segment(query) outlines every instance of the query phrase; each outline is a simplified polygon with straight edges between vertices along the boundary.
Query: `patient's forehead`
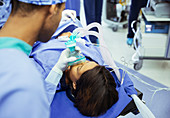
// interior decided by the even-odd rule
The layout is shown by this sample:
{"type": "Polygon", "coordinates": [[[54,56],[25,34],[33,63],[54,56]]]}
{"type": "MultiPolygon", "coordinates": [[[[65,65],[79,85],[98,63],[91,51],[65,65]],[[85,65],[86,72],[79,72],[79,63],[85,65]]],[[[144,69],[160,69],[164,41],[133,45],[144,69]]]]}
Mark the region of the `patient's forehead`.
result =
{"type": "Polygon", "coordinates": [[[70,79],[74,82],[76,82],[80,77],[83,73],[94,68],[95,67],[99,65],[93,61],[86,61],[86,62],[76,65],[72,66],[69,71],[71,71],[69,73],[70,79]]]}

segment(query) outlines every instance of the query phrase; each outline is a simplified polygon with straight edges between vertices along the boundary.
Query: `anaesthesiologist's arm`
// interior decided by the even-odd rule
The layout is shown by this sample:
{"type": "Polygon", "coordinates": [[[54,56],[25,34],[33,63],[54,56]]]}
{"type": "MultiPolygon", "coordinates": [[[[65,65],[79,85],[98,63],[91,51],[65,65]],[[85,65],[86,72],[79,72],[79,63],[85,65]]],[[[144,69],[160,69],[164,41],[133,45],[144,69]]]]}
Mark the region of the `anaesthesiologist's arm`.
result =
{"type": "MultiPolygon", "coordinates": [[[[69,57],[70,50],[69,49],[65,49],[61,54],[61,55],[58,61],[52,69],[45,80],[47,94],[49,102],[50,105],[52,101],[56,91],[57,86],[63,74],[63,71],[65,71],[67,67],[68,62],[71,62],[76,60],[76,57],[69,57]]],[[[79,50],[79,48],[76,49],[79,50]]]]}

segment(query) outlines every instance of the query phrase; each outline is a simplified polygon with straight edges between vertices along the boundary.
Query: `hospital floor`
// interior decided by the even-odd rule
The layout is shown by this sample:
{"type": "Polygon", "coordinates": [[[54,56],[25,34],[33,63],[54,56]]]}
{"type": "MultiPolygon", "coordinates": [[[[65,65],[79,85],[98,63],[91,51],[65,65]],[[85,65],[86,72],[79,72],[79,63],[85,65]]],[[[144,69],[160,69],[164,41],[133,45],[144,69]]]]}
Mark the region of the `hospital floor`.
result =
{"type": "MultiPolygon", "coordinates": [[[[119,27],[117,32],[113,32],[111,23],[110,25],[104,22],[102,22],[103,33],[104,39],[109,50],[114,60],[119,63],[128,67],[129,68],[134,70],[133,67],[135,65],[133,65],[131,60],[132,56],[135,52],[136,51],[132,48],[134,47],[129,47],[126,43],[127,29],[123,29],[122,27],[119,27]],[[124,58],[126,63],[129,65],[125,65],[125,63],[120,59],[124,58]]],[[[144,59],[142,68],[138,71],[137,72],[143,75],[164,85],[168,87],[170,87],[170,61],[156,60],[145,60],[144,59]]],[[[141,25],[142,31],[142,42],[145,56],[163,56],[165,52],[165,48],[167,37],[167,35],[165,34],[158,34],[144,33],[144,25],[141,25]]],[[[81,1],[81,5],[80,18],[83,25],[85,25],[85,19],[82,0],[81,1]]]]}

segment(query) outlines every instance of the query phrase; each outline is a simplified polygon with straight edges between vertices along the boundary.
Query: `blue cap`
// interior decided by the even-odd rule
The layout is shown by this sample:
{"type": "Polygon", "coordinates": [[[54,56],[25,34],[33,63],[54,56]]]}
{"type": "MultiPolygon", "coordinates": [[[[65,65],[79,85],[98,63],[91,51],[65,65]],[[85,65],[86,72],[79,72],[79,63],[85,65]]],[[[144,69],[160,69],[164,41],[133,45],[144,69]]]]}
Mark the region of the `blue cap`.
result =
{"type": "Polygon", "coordinates": [[[0,5],[1,3],[0,8],[0,30],[1,28],[5,23],[7,20],[10,14],[11,10],[11,7],[12,9],[10,2],[12,0],[6,0],[2,1],[0,0],[0,5]]]}
{"type": "Polygon", "coordinates": [[[18,0],[18,1],[31,4],[40,5],[49,5],[61,3],[66,2],[66,0],[18,0]]]}

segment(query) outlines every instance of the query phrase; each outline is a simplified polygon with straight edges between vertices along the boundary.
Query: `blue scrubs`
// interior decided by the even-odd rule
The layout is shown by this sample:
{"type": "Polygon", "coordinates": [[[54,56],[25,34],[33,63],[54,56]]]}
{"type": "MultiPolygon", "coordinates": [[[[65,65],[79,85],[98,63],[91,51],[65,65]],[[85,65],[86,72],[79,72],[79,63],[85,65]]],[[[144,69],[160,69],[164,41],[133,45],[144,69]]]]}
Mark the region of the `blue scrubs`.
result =
{"type": "Polygon", "coordinates": [[[77,17],[81,16],[80,15],[80,0],[67,0],[66,3],[66,9],[69,9],[77,11],[76,12],[77,17]]]}
{"type": "Polygon", "coordinates": [[[103,0],[84,0],[84,7],[86,19],[87,25],[93,22],[97,22],[101,24],[101,20],[102,10],[103,0]]]}
{"type": "Polygon", "coordinates": [[[49,118],[49,106],[46,93],[45,92],[44,84],[41,78],[40,74],[37,70],[34,63],[28,56],[32,48],[31,46],[24,42],[18,39],[14,38],[5,37],[1,37],[0,40],[0,92],[0,118],[49,118]]]}
{"type": "MultiPolygon", "coordinates": [[[[104,0],[84,0],[84,7],[86,19],[87,26],[88,25],[93,22],[96,22],[101,24],[102,9],[103,1],[104,0]]],[[[96,37],[92,36],[89,36],[92,43],[97,43],[97,41],[96,37]]],[[[91,30],[96,31],[97,31],[97,28],[94,28],[91,30]]]]}
{"type": "MultiPolygon", "coordinates": [[[[141,8],[146,6],[147,5],[147,1],[149,0],[131,0],[130,13],[129,12],[128,26],[128,32],[127,37],[129,38],[133,38],[134,36],[134,34],[131,27],[131,23],[135,20],[137,20],[139,13],[141,8]]],[[[136,30],[136,22],[134,25],[134,29],[136,30]]]]}

